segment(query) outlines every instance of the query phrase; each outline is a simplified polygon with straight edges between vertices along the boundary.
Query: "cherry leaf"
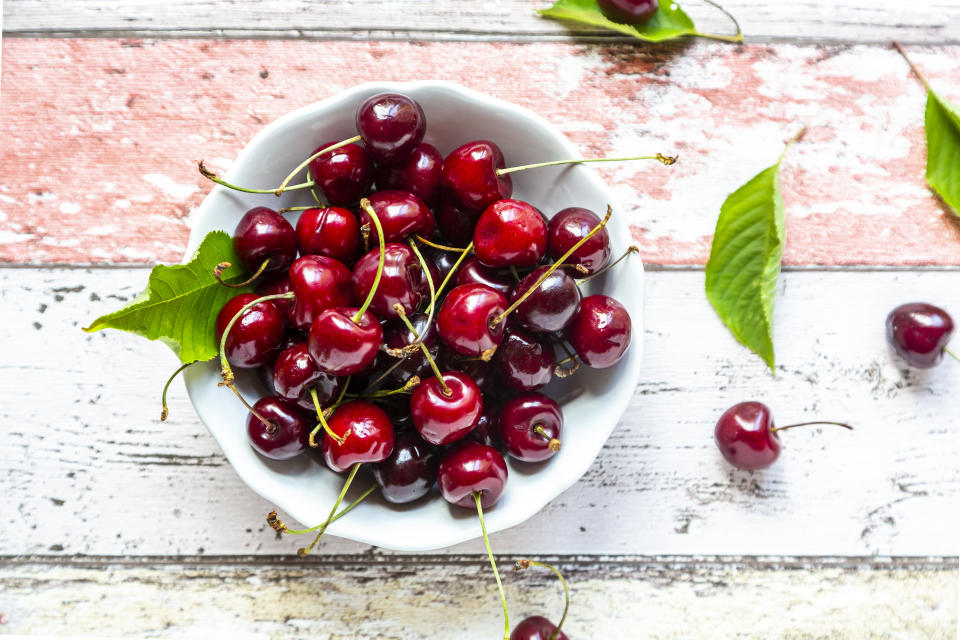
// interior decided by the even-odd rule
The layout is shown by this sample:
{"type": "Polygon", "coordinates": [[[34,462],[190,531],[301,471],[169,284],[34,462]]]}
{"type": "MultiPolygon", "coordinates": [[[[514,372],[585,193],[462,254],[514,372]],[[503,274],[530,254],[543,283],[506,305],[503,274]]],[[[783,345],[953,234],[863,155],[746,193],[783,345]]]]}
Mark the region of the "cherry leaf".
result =
{"type": "Polygon", "coordinates": [[[698,35],[693,22],[677,3],[664,0],[656,13],[647,23],[637,26],[622,24],[609,20],[600,10],[595,0],[557,0],[551,7],[537,11],[540,15],[550,18],[580,22],[621,32],[649,42],[659,42],[687,35],[698,35]]]}
{"type": "Polygon", "coordinates": [[[244,272],[234,251],[231,237],[223,231],[213,231],[206,236],[188,264],[171,266],[157,265],[151,270],[147,288],[135,299],[118,311],[100,317],[83,331],[93,332],[108,328],[117,329],[137,334],[152,340],[159,340],[170,346],[183,363],[187,363],[197,360],[210,360],[218,355],[215,325],[216,316],[225,303],[235,295],[249,291],[249,287],[229,288],[218,283],[213,274],[214,269],[220,262],[230,262],[232,266],[225,269],[221,277],[224,282],[235,284],[244,280],[244,272]]]}
{"type": "Polygon", "coordinates": [[[927,149],[926,179],[931,188],[937,193],[950,208],[955,215],[960,216],[960,107],[943,98],[932,90],[928,90],[925,118],[927,149]]]}

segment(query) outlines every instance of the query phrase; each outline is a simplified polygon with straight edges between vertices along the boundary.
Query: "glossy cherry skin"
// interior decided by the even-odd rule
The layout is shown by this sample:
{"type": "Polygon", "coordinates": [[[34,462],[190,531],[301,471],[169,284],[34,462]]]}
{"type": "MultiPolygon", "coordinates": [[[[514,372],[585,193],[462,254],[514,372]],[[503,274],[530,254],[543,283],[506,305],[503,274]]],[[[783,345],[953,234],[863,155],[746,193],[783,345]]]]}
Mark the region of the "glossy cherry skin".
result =
{"type": "Polygon", "coordinates": [[[457,371],[468,375],[478,386],[485,396],[492,393],[496,386],[496,372],[492,362],[485,362],[476,358],[469,358],[455,354],[450,349],[441,349],[438,365],[441,370],[457,371]]]}
{"type": "Polygon", "coordinates": [[[647,23],[658,11],[658,0],[597,0],[598,7],[605,16],[612,21],[625,24],[640,25],[647,23]]]}
{"type": "MultiPolygon", "coordinates": [[[[459,256],[457,253],[446,251],[433,249],[429,247],[424,247],[420,250],[427,259],[431,261],[438,271],[438,278],[441,282],[450,271],[459,256]]],[[[435,282],[435,286],[439,287],[439,282],[435,282]]]]}
{"type": "Polygon", "coordinates": [[[580,309],[563,332],[568,341],[582,361],[590,367],[603,368],[612,366],[620,360],[628,349],[631,340],[632,326],[629,314],[622,304],[608,296],[597,294],[582,299],[580,309]]]}
{"type": "MultiPolygon", "coordinates": [[[[435,223],[433,215],[425,203],[412,193],[398,190],[385,190],[374,193],[368,199],[382,226],[385,242],[396,242],[414,234],[428,238],[434,233],[435,223]]],[[[371,246],[377,246],[376,228],[367,212],[361,208],[360,215],[362,225],[369,225],[371,246]]]]}
{"type": "Polygon", "coordinates": [[[500,435],[509,454],[517,459],[527,462],[539,462],[552,457],[555,453],[549,446],[551,439],[561,440],[563,421],[562,413],[558,404],[550,398],[540,393],[527,393],[508,400],[501,410],[499,418],[500,435]],[[540,426],[546,435],[542,435],[536,430],[540,426]]]}
{"type": "Polygon", "coordinates": [[[394,427],[387,414],[374,404],[363,401],[350,401],[337,408],[327,421],[331,431],[344,439],[342,444],[325,434],[322,443],[324,458],[328,466],[336,472],[343,472],[358,463],[376,463],[387,459],[393,451],[395,439],[394,427]]]}
{"type": "Polygon", "coordinates": [[[410,407],[413,424],[424,440],[433,445],[446,445],[463,438],[476,424],[482,414],[483,402],[481,391],[474,381],[467,375],[457,372],[444,372],[441,377],[451,392],[449,396],[444,394],[438,378],[432,377],[425,380],[413,390],[410,400],[410,407]]]}
{"type": "Polygon", "coordinates": [[[359,254],[361,237],[359,223],[353,213],[344,208],[332,206],[307,209],[302,212],[296,226],[296,234],[301,255],[309,255],[313,254],[326,256],[347,264],[354,262],[359,254]]]}
{"type": "MultiPolygon", "coordinates": [[[[557,260],[602,221],[594,212],[584,208],[572,207],[559,211],[548,223],[548,235],[547,254],[553,261],[557,260]]],[[[609,235],[606,227],[602,227],[567,258],[564,262],[568,264],[580,264],[589,270],[587,274],[575,272],[572,267],[566,267],[572,275],[582,276],[591,274],[602,268],[609,261],[611,250],[609,235]]]]}
{"type": "Polygon", "coordinates": [[[315,389],[321,407],[325,407],[334,401],[342,388],[343,380],[324,372],[318,368],[310,355],[305,342],[299,342],[282,351],[273,363],[271,381],[276,394],[308,410],[316,410],[312,398],[311,389],[315,389]]]}
{"type": "Polygon", "coordinates": [[[374,465],[372,469],[375,480],[381,488],[381,493],[388,502],[399,504],[410,503],[428,494],[435,483],[440,460],[436,449],[427,443],[415,433],[407,431],[396,433],[394,450],[387,459],[374,465]]]}
{"type": "Polygon", "coordinates": [[[443,157],[435,147],[426,143],[421,143],[405,158],[395,165],[381,165],[376,172],[376,186],[378,190],[390,189],[403,190],[414,194],[429,206],[433,207],[439,202],[443,157]]]}
{"type": "Polygon", "coordinates": [[[887,316],[886,323],[887,340],[907,363],[916,368],[930,368],[939,363],[943,356],[944,350],[952,336],[954,329],[954,323],[951,317],[945,310],[927,303],[909,303],[897,307],[887,316]]]}
{"type": "Polygon", "coordinates": [[[747,470],[757,470],[767,468],[775,462],[780,453],[780,441],[775,431],[771,410],[760,402],[750,401],[740,403],[730,408],[722,414],[715,427],[715,441],[724,458],[735,467],[747,470]]]}
{"type": "Polygon", "coordinates": [[[442,198],[440,203],[435,210],[435,215],[437,228],[447,244],[456,247],[466,247],[472,240],[476,224],[482,212],[459,207],[451,202],[450,198],[442,198]]]}
{"type": "MultiPolygon", "coordinates": [[[[270,301],[265,301],[255,305],[246,311],[233,325],[225,343],[225,355],[230,364],[238,368],[254,368],[271,362],[277,354],[284,335],[284,319],[281,311],[270,301]]],[[[218,314],[215,325],[218,345],[229,322],[246,305],[260,297],[250,293],[235,296],[224,305],[218,314]]]]}
{"type": "MultiPolygon", "coordinates": [[[[259,297],[289,293],[293,291],[292,284],[287,274],[278,275],[258,281],[256,288],[256,292],[259,297]]],[[[295,326],[293,319],[293,312],[295,304],[293,299],[276,299],[271,301],[282,313],[286,322],[291,326],[295,326]]]]}
{"type": "MultiPolygon", "coordinates": [[[[569,323],[580,308],[582,294],[574,279],[562,269],[555,269],[544,280],[515,310],[512,318],[518,325],[533,331],[549,333],[560,331],[569,323]]],[[[550,267],[544,266],[536,269],[525,276],[513,289],[509,299],[512,304],[528,291],[550,267]]]]}
{"type": "Polygon", "coordinates": [[[308,338],[308,348],[311,356],[319,369],[335,376],[353,375],[364,371],[376,358],[383,337],[382,328],[374,315],[367,311],[361,316],[358,323],[354,323],[352,319],[359,309],[351,307],[337,307],[320,312],[311,326],[308,338]]]}
{"type": "MultiPolygon", "coordinates": [[[[411,332],[404,323],[398,320],[388,323],[384,328],[384,344],[390,349],[401,349],[410,344],[424,331],[423,343],[427,348],[431,356],[435,360],[439,357],[441,349],[440,341],[436,328],[436,322],[431,322],[427,328],[428,316],[422,313],[417,313],[408,318],[416,331],[416,333],[411,332]]],[[[420,348],[412,353],[408,354],[398,366],[387,377],[398,385],[403,385],[414,375],[422,379],[432,376],[432,368],[420,348]]],[[[388,355],[387,367],[392,365],[396,360],[388,355]]]]}
{"type": "Polygon", "coordinates": [[[474,256],[469,256],[464,259],[453,278],[455,285],[482,284],[509,297],[516,283],[512,276],[500,273],[495,269],[485,266],[474,256]]]}
{"type": "Polygon", "coordinates": [[[551,341],[546,336],[539,336],[517,328],[509,330],[494,357],[494,364],[502,382],[514,389],[522,391],[533,391],[547,385],[552,379],[557,360],[551,341]]]}
{"type": "Polygon", "coordinates": [[[570,640],[562,630],[554,636],[557,628],[554,624],[547,619],[541,616],[530,616],[521,621],[514,629],[510,636],[510,640],[570,640]]]}
{"type": "Polygon", "coordinates": [[[494,448],[499,451],[503,451],[503,443],[499,431],[499,408],[490,406],[490,402],[485,402],[483,413],[474,428],[466,437],[472,440],[494,448]]]}
{"type": "Polygon", "coordinates": [[[496,202],[488,207],[479,218],[476,225],[473,238],[475,255],[482,264],[491,267],[528,267],[536,265],[545,256],[547,240],[547,224],[542,214],[535,207],[525,202],[507,199],[496,202]]]}
{"type": "Polygon", "coordinates": [[[502,151],[495,143],[485,140],[478,140],[463,145],[452,151],[444,160],[441,184],[444,196],[454,205],[460,208],[482,211],[498,200],[509,198],[512,193],[512,181],[509,175],[498,176],[496,171],[505,167],[502,151]]]}
{"type": "MultiPolygon", "coordinates": [[[[313,160],[310,165],[310,172],[317,186],[332,206],[350,206],[369,193],[374,177],[374,165],[368,150],[358,144],[348,144],[325,154],[313,160]]],[[[314,154],[337,143],[337,141],[330,141],[315,149],[314,154]]]]}
{"type": "Polygon", "coordinates": [[[284,460],[289,459],[303,452],[307,447],[308,436],[313,426],[308,416],[294,404],[281,397],[267,396],[257,401],[254,406],[254,410],[271,422],[268,426],[251,412],[247,419],[247,433],[251,444],[256,451],[265,457],[276,460],[284,460]]]}
{"type": "Polygon", "coordinates": [[[503,494],[508,476],[507,467],[503,457],[495,448],[467,439],[456,443],[445,453],[438,469],[438,484],[444,498],[452,504],[475,510],[474,492],[481,492],[481,506],[485,509],[492,507],[499,501],[503,494]]]}
{"type": "Polygon", "coordinates": [[[281,273],[287,270],[296,258],[297,248],[296,235],[290,223],[274,210],[264,207],[256,207],[249,210],[240,220],[234,232],[233,240],[234,248],[241,263],[251,274],[259,269],[266,259],[270,261],[263,273],[281,273]]]}
{"type": "Polygon", "coordinates": [[[292,316],[295,326],[304,331],[308,331],[317,315],[325,309],[349,305],[353,302],[352,289],[352,273],[344,264],[332,258],[315,255],[308,255],[297,259],[290,268],[289,275],[292,289],[296,296],[292,316]]]}
{"type": "MultiPolygon", "coordinates": [[[[394,243],[387,243],[384,248],[384,266],[380,280],[369,308],[379,319],[399,318],[393,305],[400,304],[407,316],[414,313],[429,296],[429,285],[422,266],[410,247],[406,244],[394,243]]],[[[377,248],[368,252],[358,260],[354,267],[352,279],[353,297],[356,304],[362,304],[375,282],[381,251],[377,248]]],[[[434,270],[431,274],[434,280],[434,287],[439,286],[439,274],[434,270]]],[[[432,268],[428,261],[428,268],[432,268]]]]}
{"type": "Polygon", "coordinates": [[[440,337],[444,344],[456,353],[467,356],[477,357],[495,348],[502,342],[505,330],[505,321],[500,321],[492,329],[489,322],[507,309],[507,299],[498,292],[484,285],[472,284],[457,287],[450,291],[441,305],[437,314],[437,326],[440,337]]]}
{"type": "Polygon", "coordinates": [[[370,153],[376,161],[382,164],[394,164],[406,159],[422,141],[426,131],[426,119],[422,107],[413,99],[405,95],[393,93],[383,93],[369,97],[359,106],[356,116],[356,127],[370,153]]]}

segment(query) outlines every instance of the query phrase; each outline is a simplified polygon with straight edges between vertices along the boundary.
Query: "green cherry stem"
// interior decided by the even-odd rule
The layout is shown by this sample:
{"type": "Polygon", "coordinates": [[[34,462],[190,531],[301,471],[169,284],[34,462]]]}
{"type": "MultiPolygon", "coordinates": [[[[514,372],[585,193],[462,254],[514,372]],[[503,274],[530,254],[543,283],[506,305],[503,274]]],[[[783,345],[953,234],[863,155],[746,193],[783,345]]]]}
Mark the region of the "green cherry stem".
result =
{"type": "MultiPolygon", "coordinates": [[[[435,361],[432,357],[426,345],[421,341],[419,346],[429,364],[441,387],[441,391],[444,396],[448,397],[452,396],[452,392],[446,384],[440,371],[435,361]]],[[[401,304],[397,302],[394,307],[401,320],[407,327],[411,333],[416,333],[416,329],[409,320],[405,313],[401,304]]]]}
{"type": "Polygon", "coordinates": [[[444,251],[453,252],[463,252],[464,248],[448,246],[436,243],[426,239],[419,235],[413,235],[416,241],[433,248],[444,251]]]}
{"type": "MultiPolygon", "coordinates": [[[[325,207],[326,205],[323,200],[319,196],[315,187],[311,187],[309,191],[314,200],[319,207],[325,207]]],[[[315,182],[309,169],[307,171],[307,182],[315,182]]]]}
{"type": "Polygon", "coordinates": [[[740,24],[732,14],[720,5],[710,0],[703,0],[703,1],[719,10],[732,21],[736,29],[736,33],[732,36],[717,34],[704,33],[696,31],[691,35],[720,41],[736,43],[742,43],[744,38],[740,24]]]}
{"type": "Polygon", "coordinates": [[[196,363],[197,361],[182,364],[167,380],[162,392],[162,409],[160,419],[161,421],[165,421],[169,414],[166,397],[168,389],[172,382],[176,377],[178,375],[191,365],[196,363]]]}
{"type": "Polygon", "coordinates": [[[547,563],[526,559],[522,559],[516,563],[515,570],[527,569],[531,566],[538,566],[549,570],[555,574],[560,581],[564,591],[565,603],[562,616],[554,631],[551,635],[548,640],[556,640],[566,619],[569,610],[570,600],[570,595],[569,586],[559,570],[553,566],[547,563]]]}
{"type": "Polygon", "coordinates": [[[380,250],[378,266],[372,286],[365,300],[352,319],[355,324],[359,324],[360,320],[369,307],[378,288],[384,268],[385,260],[385,241],[382,226],[376,213],[370,204],[369,200],[362,198],[359,205],[366,211],[373,221],[377,231],[380,250]]]}
{"type": "Polygon", "coordinates": [[[612,215],[612,208],[608,205],[606,214],[603,219],[582,238],[572,246],[552,265],[536,280],[532,286],[528,289],[512,304],[503,312],[494,318],[489,322],[489,326],[492,328],[502,321],[526,300],[532,293],[538,289],[550,274],[566,261],[569,256],[592,237],[596,233],[607,224],[612,215]]]}
{"type": "Polygon", "coordinates": [[[484,521],[483,511],[481,501],[481,492],[474,492],[473,495],[475,501],[484,541],[488,555],[494,574],[498,588],[503,608],[505,629],[504,634],[504,640],[509,640],[510,630],[507,603],[503,586],[489,540],[484,521]]]}
{"type": "MultiPolygon", "coordinates": [[[[299,206],[285,207],[277,210],[277,213],[281,214],[289,212],[298,211],[303,211],[318,208],[318,205],[310,205],[308,206],[299,206]]],[[[319,207],[323,207],[320,204],[319,207]]]]}
{"type": "Polygon", "coordinates": [[[292,292],[275,294],[260,297],[243,306],[231,319],[225,328],[220,341],[219,350],[222,380],[219,386],[231,386],[235,379],[233,372],[226,358],[225,347],[228,335],[236,322],[244,313],[257,304],[263,302],[282,299],[287,300],[293,300],[296,295],[292,292]]]}
{"type": "MultiPolygon", "coordinates": [[[[229,183],[221,179],[214,173],[205,167],[203,161],[198,162],[198,170],[204,177],[220,185],[233,190],[247,193],[264,194],[273,194],[277,192],[273,189],[259,189],[243,187],[229,183]]],[[[309,181],[304,183],[293,185],[286,188],[287,191],[294,190],[307,189],[314,186],[314,181],[309,181]]]]}
{"type": "Polygon", "coordinates": [[[561,442],[559,439],[551,437],[545,430],[543,426],[538,424],[534,427],[533,432],[548,442],[548,447],[553,453],[559,452],[562,446],[561,442]]]}
{"type": "Polygon", "coordinates": [[[325,431],[325,433],[339,444],[343,444],[345,437],[338,436],[329,426],[324,415],[324,411],[319,400],[317,392],[315,388],[311,388],[310,393],[319,422],[309,435],[308,442],[309,446],[313,448],[317,448],[318,444],[315,439],[321,428],[325,431]]]}
{"type": "Polygon", "coordinates": [[[945,347],[943,349],[944,353],[945,353],[952,357],[959,362],[960,362],[960,357],[949,349],[945,347]]]}
{"type": "Polygon", "coordinates": [[[294,169],[288,175],[276,190],[274,191],[275,195],[280,196],[285,190],[289,190],[294,187],[286,187],[294,176],[309,165],[315,159],[329,152],[350,144],[361,140],[361,136],[357,135],[324,148],[310,156],[294,169]]]}
{"type": "Polygon", "coordinates": [[[797,427],[816,425],[832,425],[845,428],[849,430],[853,430],[853,427],[845,423],[829,421],[813,421],[809,422],[797,423],[779,427],[770,428],[773,433],[797,427]]]}
{"type": "Polygon", "coordinates": [[[603,162],[621,162],[639,160],[656,160],[667,166],[674,164],[677,160],[677,156],[668,156],[658,153],[656,155],[645,156],[607,158],[573,159],[569,159],[537,163],[506,168],[496,170],[496,174],[499,176],[530,169],[570,164],[577,164],[603,162]]]}
{"type": "Polygon", "coordinates": [[[276,511],[270,512],[266,519],[272,528],[279,533],[286,533],[292,535],[300,535],[313,532],[327,524],[328,526],[347,514],[367,498],[372,493],[379,487],[376,483],[370,487],[360,496],[349,504],[332,518],[329,523],[324,523],[308,529],[300,530],[292,530],[287,528],[285,523],[277,517],[276,511]]]}
{"type": "Polygon", "coordinates": [[[608,264],[594,273],[578,279],[578,284],[583,284],[600,275],[610,270],[626,258],[633,253],[639,253],[639,247],[635,245],[631,245],[618,259],[613,262],[608,264]]]}
{"type": "Polygon", "coordinates": [[[410,377],[404,385],[395,389],[375,391],[358,394],[348,394],[348,397],[354,398],[373,399],[388,397],[394,395],[406,393],[410,393],[414,388],[420,384],[421,379],[415,375],[410,377]]]}
{"type": "Polygon", "coordinates": [[[221,262],[213,269],[213,275],[217,282],[223,286],[230,288],[242,288],[248,286],[258,278],[266,270],[271,260],[268,257],[261,265],[256,272],[243,282],[234,284],[223,282],[222,277],[224,270],[232,266],[230,262],[221,262]]]}
{"type": "Polygon", "coordinates": [[[319,541],[325,532],[328,526],[332,523],[337,510],[354,479],[362,463],[357,462],[353,465],[338,497],[325,522],[320,525],[319,530],[313,541],[305,547],[298,550],[298,555],[304,557],[308,555],[319,541]]]}
{"type": "Polygon", "coordinates": [[[436,296],[436,290],[428,264],[421,252],[412,238],[408,238],[409,245],[419,261],[421,269],[423,272],[427,281],[430,297],[427,314],[427,321],[424,326],[424,330],[419,334],[413,342],[403,349],[411,354],[423,340],[433,321],[434,315],[436,296]]]}
{"type": "Polygon", "coordinates": [[[908,56],[906,52],[899,42],[893,41],[893,45],[905,60],[908,64],[911,70],[922,83],[928,92],[933,92],[929,81],[925,76],[908,56]]]}
{"type": "Polygon", "coordinates": [[[578,371],[580,367],[580,362],[577,356],[561,337],[556,341],[565,353],[567,357],[557,362],[554,368],[554,376],[561,378],[566,378],[578,371]],[[567,362],[571,363],[570,367],[563,367],[567,362]]]}
{"type": "Polygon", "coordinates": [[[473,241],[466,248],[462,249],[462,253],[452,266],[438,288],[434,299],[427,311],[428,313],[432,312],[435,305],[435,301],[442,293],[448,283],[456,272],[459,267],[468,254],[473,250],[473,241]]]}

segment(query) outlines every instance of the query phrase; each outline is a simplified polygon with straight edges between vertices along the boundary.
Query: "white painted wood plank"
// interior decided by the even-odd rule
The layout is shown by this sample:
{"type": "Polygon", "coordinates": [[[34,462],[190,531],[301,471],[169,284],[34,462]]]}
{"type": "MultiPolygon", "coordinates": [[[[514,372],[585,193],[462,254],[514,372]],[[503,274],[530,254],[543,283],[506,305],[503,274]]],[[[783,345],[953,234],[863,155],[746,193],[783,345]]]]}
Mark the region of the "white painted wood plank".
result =
{"type": "MultiPolygon", "coordinates": [[[[928,373],[905,370],[889,353],[883,337],[883,318],[895,304],[916,298],[938,302],[960,314],[956,271],[898,272],[788,272],[783,277],[776,319],[777,377],[771,377],[759,360],[734,342],[704,299],[702,272],[650,272],[644,373],[631,408],[586,477],[526,524],[494,536],[501,553],[626,554],[957,555],[960,523],[960,415],[954,391],[960,386],[960,366],[951,361],[928,373]],[[712,424],[727,406],[750,397],[768,401],[780,423],[820,418],[852,421],[855,433],[828,428],[785,432],[783,458],[767,473],[738,472],[725,465],[712,444],[712,424]]],[[[170,421],[157,422],[159,390],[176,362],[166,348],[119,332],[84,335],[78,327],[139,291],[146,279],[147,269],[7,269],[0,269],[0,346],[4,402],[0,404],[0,494],[7,496],[0,514],[0,554],[239,554],[292,553],[300,541],[275,539],[262,520],[271,507],[244,487],[193,414],[179,382],[172,389],[170,421]]],[[[326,553],[357,553],[364,548],[332,537],[320,549],[326,553]]],[[[452,549],[453,554],[483,551],[476,541],[452,549]]]]}
{"type": "MultiPolygon", "coordinates": [[[[291,566],[229,565],[107,565],[53,566],[46,564],[0,566],[0,610],[6,618],[3,633],[189,638],[282,638],[395,640],[431,638],[484,639],[497,638],[503,623],[492,575],[483,557],[459,564],[295,564],[291,566]]],[[[633,638],[660,640],[731,638],[750,640],[825,638],[923,640],[954,640],[957,632],[957,569],[836,569],[784,570],[774,566],[747,566],[688,563],[671,564],[620,562],[595,564],[561,565],[572,587],[571,611],[564,629],[572,639],[633,638]]],[[[505,586],[513,623],[535,613],[557,620],[563,603],[559,585],[551,573],[535,569],[519,573],[505,571],[505,586]]]]}
{"type": "MultiPolygon", "coordinates": [[[[350,2],[335,0],[277,0],[267,3],[250,0],[174,0],[80,0],[67,3],[54,0],[7,0],[4,4],[6,33],[77,35],[122,34],[198,36],[213,34],[231,37],[322,37],[374,39],[545,39],[565,39],[571,36],[623,37],[581,25],[567,25],[538,17],[533,10],[551,5],[548,0],[488,0],[480,3],[473,0],[357,0],[350,2]]],[[[869,0],[774,2],[755,0],[728,0],[722,4],[738,18],[749,39],[829,40],[849,42],[883,42],[898,38],[907,42],[954,43],[960,35],[960,5],[947,0],[869,0]]],[[[683,4],[702,31],[733,33],[728,20],[713,8],[699,1],[689,0],[683,4]]]]}

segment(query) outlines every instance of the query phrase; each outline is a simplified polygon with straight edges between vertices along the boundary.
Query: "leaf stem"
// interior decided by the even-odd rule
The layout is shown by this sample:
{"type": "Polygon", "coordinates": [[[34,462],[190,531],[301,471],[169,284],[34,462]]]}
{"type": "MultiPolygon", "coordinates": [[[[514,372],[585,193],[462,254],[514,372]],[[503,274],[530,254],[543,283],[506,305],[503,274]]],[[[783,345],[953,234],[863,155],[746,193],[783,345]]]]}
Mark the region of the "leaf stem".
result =
{"type": "Polygon", "coordinates": [[[696,31],[691,35],[720,41],[736,43],[742,43],[744,39],[742,30],[740,25],[736,18],[727,10],[717,3],[711,0],[702,0],[706,3],[714,7],[720,11],[732,21],[736,29],[736,33],[732,36],[716,34],[710,34],[696,31]]]}
{"type": "Polygon", "coordinates": [[[372,286],[365,300],[352,319],[355,324],[359,324],[360,320],[369,307],[378,288],[384,268],[385,260],[385,244],[382,226],[376,213],[368,200],[364,198],[360,200],[360,205],[372,219],[376,228],[380,247],[378,266],[372,286]]]}
{"type": "Polygon", "coordinates": [[[510,630],[507,603],[502,583],[485,526],[482,506],[481,501],[481,492],[473,492],[484,541],[488,555],[496,580],[503,608],[505,628],[504,635],[504,640],[509,640],[510,630]]]}
{"type": "Polygon", "coordinates": [[[305,168],[315,159],[329,152],[350,144],[361,140],[361,136],[358,135],[334,144],[319,151],[310,156],[294,169],[288,175],[276,190],[274,191],[275,195],[280,196],[285,190],[289,190],[294,187],[286,187],[294,176],[300,171],[305,168]]]}
{"type": "Polygon", "coordinates": [[[603,162],[619,162],[639,160],[656,160],[667,166],[674,164],[677,160],[677,156],[668,156],[658,153],[656,155],[650,156],[623,157],[609,158],[569,159],[537,163],[506,168],[496,170],[497,175],[500,176],[529,169],[569,164],[577,164],[603,162]]]}
{"type": "Polygon", "coordinates": [[[162,392],[162,409],[160,419],[161,421],[165,421],[169,414],[166,397],[168,389],[175,377],[191,365],[196,363],[197,361],[182,364],[167,380],[162,392]]]}
{"type": "Polygon", "coordinates": [[[908,56],[905,50],[899,42],[895,41],[892,43],[895,48],[907,62],[911,70],[922,83],[928,92],[933,92],[929,81],[925,76],[908,56]]]}

